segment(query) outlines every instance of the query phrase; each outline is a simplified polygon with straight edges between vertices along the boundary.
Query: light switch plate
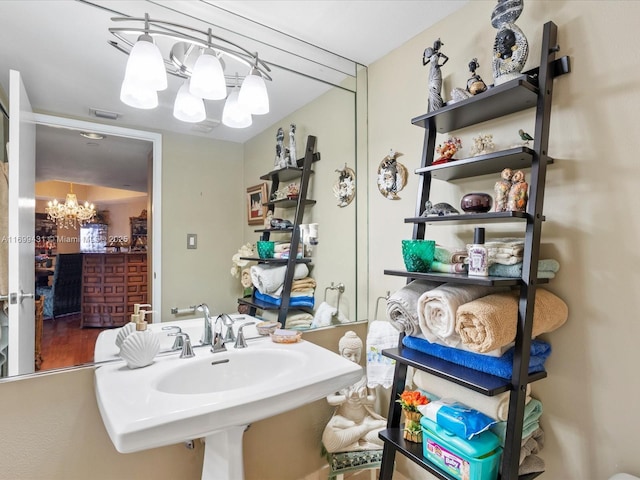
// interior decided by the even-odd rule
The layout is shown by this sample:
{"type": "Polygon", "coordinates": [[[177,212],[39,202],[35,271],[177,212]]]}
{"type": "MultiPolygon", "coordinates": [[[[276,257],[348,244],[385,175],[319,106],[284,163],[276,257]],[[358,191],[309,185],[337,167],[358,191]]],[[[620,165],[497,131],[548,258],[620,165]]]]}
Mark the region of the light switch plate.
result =
{"type": "Polygon", "coordinates": [[[187,234],[187,249],[197,249],[197,234],[187,234]]]}

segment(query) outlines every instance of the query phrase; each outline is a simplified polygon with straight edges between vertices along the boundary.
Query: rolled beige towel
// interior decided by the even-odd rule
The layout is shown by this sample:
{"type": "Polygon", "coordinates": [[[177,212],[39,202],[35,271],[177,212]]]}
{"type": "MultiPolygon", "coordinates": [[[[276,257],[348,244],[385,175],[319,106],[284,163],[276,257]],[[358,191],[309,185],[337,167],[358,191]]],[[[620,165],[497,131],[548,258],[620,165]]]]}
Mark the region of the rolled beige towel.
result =
{"type": "MultiPolygon", "coordinates": [[[[516,335],[518,312],[518,294],[513,292],[492,294],[469,302],[459,306],[456,315],[456,325],[455,329],[464,345],[471,350],[480,353],[488,352],[504,346],[514,341],[516,335]]],[[[539,288],[536,293],[532,331],[532,337],[555,330],[564,324],[568,317],[568,308],[565,302],[554,294],[547,290],[539,288]]]]}
{"type": "MultiPolygon", "coordinates": [[[[443,399],[455,399],[474,409],[479,411],[490,417],[499,421],[506,421],[508,418],[510,392],[504,392],[494,396],[488,396],[471,390],[467,388],[434,375],[427,372],[416,370],[413,377],[413,381],[414,385],[428,393],[443,399]]],[[[525,403],[528,403],[531,399],[531,386],[527,383],[525,403]]]]}
{"type": "Polygon", "coordinates": [[[417,308],[419,327],[425,338],[432,343],[437,343],[456,348],[460,343],[460,336],[455,332],[456,313],[459,306],[478,298],[488,295],[496,291],[494,287],[475,285],[463,285],[448,283],[439,286],[422,294],[418,300],[417,308]]]}

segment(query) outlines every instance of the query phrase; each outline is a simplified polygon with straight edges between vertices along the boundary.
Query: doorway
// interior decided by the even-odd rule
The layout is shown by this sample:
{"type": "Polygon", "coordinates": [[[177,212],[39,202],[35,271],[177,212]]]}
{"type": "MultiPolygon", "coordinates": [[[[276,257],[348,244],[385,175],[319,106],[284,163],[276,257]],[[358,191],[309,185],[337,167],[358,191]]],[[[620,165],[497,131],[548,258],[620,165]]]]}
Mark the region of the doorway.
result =
{"type": "MultiPolygon", "coordinates": [[[[147,246],[148,268],[149,303],[159,304],[161,300],[161,260],[159,252],[161,252],[161,162],[161,134],[53,116],[35,114],[37,129],[48,134],[73,135],[90,132],[99,136],[108,137],[123,145],[118,148],[136,148],[136,144],[151,146],[148,158],[148,174],[149,180],[144,188],[149,199],[145,204],[148,217],[148,233],[149,238],[147,246]]],[[[51,322],[47,322],[43,332],[43,351],[58,350],[49,356],[49,360],[44,356],[43,369],[68,367],[93,361],[92,353],[96,338],[100,330],[91,328],[80,329],[79,315],[70,315],[51,322]],[[62,355],[58,352],[68,350],[62,355]],[[47,338],[48,334],[56,338],[47,338]]],[[[75,168],[67,155],[57,155],[62,160],[56,167],[58,173],[54,175],[60,181],[74,180],[78,183],[98,185],[101,181],[100,187],[115,188],[117,184],[107,182],[140,183],[141,179],[135,179],[135,175],[120,172],[116,158],[117,150],[111,143],[109,157],[105,160],[104,155],[97,163],[83,162],[83,168],[75,168]],[[97,179],[99,171],[111,178],[106,182],[97,179]],[[69,174],[63,176],[66,167],[69,174]],[[78,178],[84,178],[84,182],[79,182],[78,178]]],[[[140,212],[125,216],[126,228],[120,218],[120,229],[129,228],[129,217],[136,217],[140,212]]],[[[140,191],[140,185],[126,185],[125,187],[140,191]]],[[[86,139],[86,142],[96,143],[96,151],[99,147],[99,140],[86,139]]],[[[122,205],[116,205],[113,209],[122,211],[122,205]]],[[[123,236],[123,231],[116,231],[118,237],[123,236]]],[[[127,200],[115,200],[111,203],[121,203],[127,200]]],[[[40,144],[36,133],[36,144],[40,144]]],[[[98,210],[104,208],[97,204],[98,210]]],[[[78,195],[80,201],[85,201],[78,195]]]]}

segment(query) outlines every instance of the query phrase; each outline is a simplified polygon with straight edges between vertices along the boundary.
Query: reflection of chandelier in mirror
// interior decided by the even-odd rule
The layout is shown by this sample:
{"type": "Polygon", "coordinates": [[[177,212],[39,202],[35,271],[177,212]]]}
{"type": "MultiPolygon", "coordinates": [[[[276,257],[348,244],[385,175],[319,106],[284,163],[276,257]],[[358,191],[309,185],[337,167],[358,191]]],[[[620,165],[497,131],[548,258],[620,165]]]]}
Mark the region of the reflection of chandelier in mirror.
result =
{"type": "Polygon", "coordinates": [[[58,228],[77,228],[77,222],[82,225],[95,216],[96,212],[94,205],[87,202],[83,205],[79,205],[76,196],[73,192],[73,184],[70,182],[70,191],[66,196],[65,203],[60,203],[55,199],[49,202],[45,210],[51,220],[56,222],[58,228]]]}
{"type": "Polygon", "coordinates": [[[251,114],[265,114],[269,112],[269,100],[264,79],[272,80],[268,73],[270,69],[266,63],[259,59],[257,55],[226,39],[213,35],[210,28],[206,32],[179,24],[151,19],[147,13],[144,18],[114,17],[112,21],[130,21],[145,24],[135,27],[109,28],[110,32],[125,44],[109,41],[112,46],[129,55],[119,98],[127,105],[138,108],[151,109],[158,106],[158,91],[167,89],[167,73],[185,79],[175,98],[173,116],[182,121],[196,123],[206,119],[205,100],[226,100],[222,117],[223,124],[233,128],[243,128],[251,126],[251,114]],[[224,75],[225,60],[246,66],[248,71],[239,88],[238,74],[224,75]],[[175,42],[171,48],[167,59],[163,56],[157,43],[163,37],[175,42]],[[125,35],[137,36],[135,43],[125,35]],[[227,86],[232,86],[231,93],[227,96],[227,86]]]}

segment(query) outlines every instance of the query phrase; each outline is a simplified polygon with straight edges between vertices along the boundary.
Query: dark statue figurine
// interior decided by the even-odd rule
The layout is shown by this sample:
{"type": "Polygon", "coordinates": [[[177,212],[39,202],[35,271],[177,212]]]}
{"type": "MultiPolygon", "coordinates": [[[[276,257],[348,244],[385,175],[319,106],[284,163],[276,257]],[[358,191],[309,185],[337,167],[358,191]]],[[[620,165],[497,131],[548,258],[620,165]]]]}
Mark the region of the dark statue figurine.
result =
{"type": "Polygon", "coordinates": [[[524,34],[514,22],[518,19],[523,9],[523,0],[499,0],[492,13],[491,23],[498,31],[495,38],[493,50],[493,75],[496,86],[520,76],[528,56],[528,42],[524,34]]]}
{"type": "Polygon", "coordinates": [[[473,58],[469,64],[469,69],[472,75],[468,80],[467,83],[466,89],[470,94],[475,95],[483,92],[487,90],[487,86],[480,76],[476,71],[480,66],[477,58],[473,58]]]}
{"type": "Polygon", "coordinates": [[[440,52],[440,49],[444,44],[438,39],[434,42],[433,47],[428,47],[424,50],[423,59],[423,66],[430,65],[428,88],[428,113],[441,108],[444,104],[441,94],[442,84],[442,76],[441,67],[449,61],[447,56],[440,52]]]}

